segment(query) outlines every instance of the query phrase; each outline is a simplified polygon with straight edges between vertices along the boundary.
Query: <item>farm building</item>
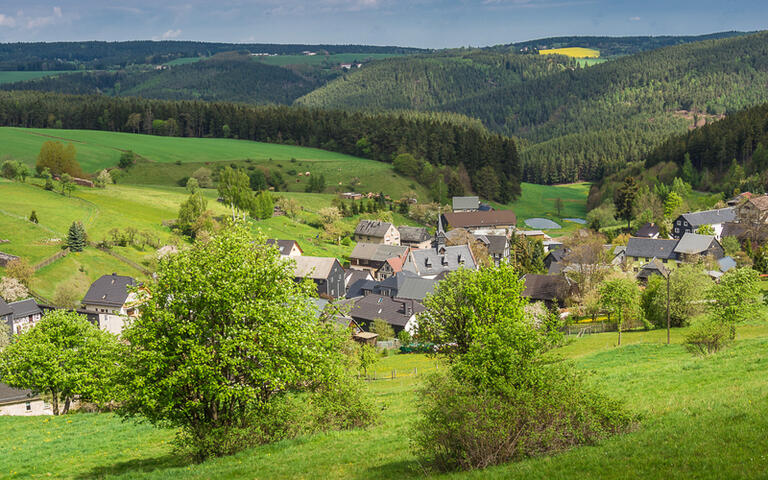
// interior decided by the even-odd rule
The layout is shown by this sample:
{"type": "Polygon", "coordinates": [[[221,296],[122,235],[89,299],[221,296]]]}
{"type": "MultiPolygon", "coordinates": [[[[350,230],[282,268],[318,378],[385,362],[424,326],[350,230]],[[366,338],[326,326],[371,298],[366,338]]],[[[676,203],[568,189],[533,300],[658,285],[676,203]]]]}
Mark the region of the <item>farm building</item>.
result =
{"type": "Polygon", "coordinates": [[[487,228],[498,228],[511,229],[516,225],[517,219],[515,213],[510,210],[494,210],[492,211],[471,211],[451,213],[446,213],[442,215],[442,223],[452,228],[464,228],[472,231],[476,229],[487,228]]]}
{"type": "Polygon", "coordinates": [[[354,241],[377,244],[394,245],[400,245],[400,232],[392,223],[375,220],[360,220],[354,232],[354,241]]]}
{"type": "Polygon", "coordinates": [[[432,238],[425,227],[397,226],[400,236],[400,244],[411,247],[413,249],[429,248],[431,246],[432,238]]]}
{"type": "Polygon", "coordinates": [[[0,416],[23,416],[52,415],[52,410],[50,405],[38,396],[33,395],[30,390],[13,388],[0,382],[0,416]]]}
{"type": "Polygon", "coordinates": [[[292,257],[301,256],[303,253],[303,251],[295,240],[289,240],[267,239],[266,242],[267,245],[275,245],[278,249],[281,256],[288,257],[292,257]]]}

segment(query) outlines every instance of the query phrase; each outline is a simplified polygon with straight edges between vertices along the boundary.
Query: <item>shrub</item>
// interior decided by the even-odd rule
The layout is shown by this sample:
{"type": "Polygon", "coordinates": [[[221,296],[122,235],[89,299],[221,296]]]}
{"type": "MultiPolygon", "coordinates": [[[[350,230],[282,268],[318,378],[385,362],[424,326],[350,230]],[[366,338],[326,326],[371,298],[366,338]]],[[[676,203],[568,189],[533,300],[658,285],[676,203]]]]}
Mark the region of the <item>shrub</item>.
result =
{"type": "Polygon", "coordinates": [[[400,331],[397,335],[398,340],[400,341],[402,345],[409,345],[412,341],[412,337],[409,332],[404,329],[404,330],[400,331]]]}
{"type": "Polygon", "coordinates": [[[418,408],[421,415],[413,430],[414,443],[418,453],[439,470],[482,468],[536,455],[558,452],[577,445],[592,444],[610,435],[631,429],[636,421],[616,403],[585,387],[583,380],[567,367],[557,366],[548,369],[548,381],[531,388],[521,389],[514,388],[504,394],[486,390],[479,390],[449,374],[436,374],[429,377],[421,392],[418,408]]]}
{"type": "Polygon", "coordinates": [[[382,341],[386,341],[391,339],[395,336],[393,328],[384,320],[379,318],[375,318],[373,322],[369,329],[370,331],[379,335],[378,339],[382,341]]]}
{"type": "Polygon", "coordinates": [[[697,355],[709,355],[717,352],[726,346],[735,337],[735,327],[720,321],[710,319],[694,324],[686,335],[684,343],[688,351],[697,355]]]}

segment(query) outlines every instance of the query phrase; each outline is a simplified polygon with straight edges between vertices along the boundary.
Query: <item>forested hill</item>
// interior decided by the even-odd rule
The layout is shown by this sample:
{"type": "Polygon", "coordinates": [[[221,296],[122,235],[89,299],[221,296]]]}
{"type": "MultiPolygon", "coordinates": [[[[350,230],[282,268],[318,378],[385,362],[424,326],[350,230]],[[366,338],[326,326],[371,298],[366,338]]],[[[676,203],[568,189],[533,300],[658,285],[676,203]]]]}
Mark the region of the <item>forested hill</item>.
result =
{"type": "Polygon", "coordinates": [[[149,98],[176,100],[190,99],[243,102],[257,104],[290,104],[297,98],[319,86],[319,81],[314,77],[300,75],[292,70],[255,61],[248,54],[224,53],[198,62],[175,66],[169,69],[134,72],[124,70],[75,73],[10,84],[0,85],[3,90],[33,90],[75,94],[103,94],[119,96],[139,96],[149,98]]]}
{"type": "Polygon", "coordinates": [[[768,182],[768,103],[726,116],[724,119],[687,133],[670,138],[650,153],[646,161],[646,166],[651,167],[662,162],[674,162],[683,168],[688,180],[696,189],[729,192],[736,188],[745,191],[764,190],[768,182]]]}
{"type": "Polygon", "coordinates": [[[551,37],[497,46],[491,47],[492,50],[508,51],[506,50],[519,51],[523,49],[534,50],[545,48],[581,47],[599,50],[601,57],[611,57],[634,54],[660,48],[706,40],[718,39],[746,35],[751,32],[728,31],[694,36],[630,36],[622,37],[600,36],[575,36],[551,37]]]}
{"type": "MultiPolygon", "coordinates": [[[[518,154],[513,140],[490,132],[473,120],[455,114],[406,112],[374,114],[322,110],[283,106],[252,106],[236,103],[150,100],[134,97],[85,96],[34,92],[0,92],[0,126],[104,130],[188,137],[229,137],[267,142],[313,147],[389,162],[399,153],[407,152],[436,166],[446,166],[458,170],[465,170],[475,191],[492,192],[485,197],[505,204],[520,193],[520,167],[518,154]]],[[[356,172],[349,172],[351,179],[356,172]]]]}
{"type": "Polygon", "coordinates": [[[208,57],[218,53],[234,51],[241,51],[253,53],[267,53],[285,55],[300,54],[305,51],[330,53],[421,53],[429,50],[414,48],[389,46],[349,45],[266,44],[215,43],[184,41],[130,41],[120,42],[86,41],[80,42],[25,43],[0,43],[0,70],[4,71],[77,70],[81,69],[94,70],[116,69],[135,64],[160,64],[174,59],[188,57],[208,57]]]}
{"type": "Polygon", "coordinates": [[[575,62],[564,57],[545,57],[463,49],[442,52],[430,55],[421,55],[387,59],[369,65],[359,71],[342,77],[310,93],[295,102],[300,105],[328,108],[354,110],[414,109],[419,110],[441,109],[445,105],[461,100],[468,100],[503,87],[518,88],[523,82],[536,80],[562,70],[567,66],[576,66],[575,62]]]}
{"type": "Polygon", "coordinates": [[[497,61],[485,60],[481,68],[467,69],[466,63],[481,64],[475,58],[492,59],[494,54],[454,53],[455,58],[435,64],[420,56],[379,63],[378,69],[366,69],[336,80],[298,100],[300,104],[330,108],[407,108],[456,112],[480,119],[491,130],[507,135],[522,137],[530,142],[522,152],[523,179],[539,183],[555,183],[598,178],[619,168],[629,161],[638,161],[671,134],[684,132],[696,121],[711,121],[723,114],[768,101],[768,33],[691,43],[640,53],[586,68],[577,68],[562,56],[555,60],[532,55],[497,54],[497,61]],[[439,85],[440,94],[395,97],[396,101],[384,100],[395,92],[422,92],[433,85],[439,85]],[[462,88],[464,78],[476,88],[462,88]],[[511,72],[507,76],[498,73],[507,69],[507,58],[511,72]]]}

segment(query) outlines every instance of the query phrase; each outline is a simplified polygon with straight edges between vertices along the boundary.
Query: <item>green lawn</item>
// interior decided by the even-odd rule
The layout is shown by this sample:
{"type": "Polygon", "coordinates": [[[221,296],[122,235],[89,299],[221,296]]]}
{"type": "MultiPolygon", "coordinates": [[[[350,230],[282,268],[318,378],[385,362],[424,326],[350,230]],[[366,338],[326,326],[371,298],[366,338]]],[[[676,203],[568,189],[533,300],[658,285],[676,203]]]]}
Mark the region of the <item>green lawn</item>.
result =
{"type": "Polygon", "coordinates": [[[0,71],[0,84],[17,82],[36,79],[48,76],[54,76],[63,74],[76,73],[78,71],[0,71]]]}
{"type": "Polygon", "coordinates": [[[548,234],[555,237],[566,235],[582,227],[578,223],[567,221],[563,218],[575,218],[586,219],[586,203],[591,184],[584,182],[579,183],[560,185],[542,185],[527,183],[521,183],[521,196],[514,202],[507,205],[493,204],[498,208],[512,209],[516,212],[519,228],[532,229],[524,224],[524,220],[531,218],[545,218],[553,221],[561,225],[562,229],[548,230],[548,234]],[[557,198],[561,198],[563,202],[563,208],[559,217],[554,203],[557,198]]]}
{"type": "Polygon", "coordinates": [[[178,58],[165,63],[164,65],[175,66],[183,65],[197,62],[204,59],[204,57],[181,57],[183,58],[178,58]]]}
{"type": "Polygon", "coordinates": [[[355,61],[378,60],[402,55],[393,53],[389,54],[359,53],[345,53],[341,54],[324,55],[320,54],[311,56],[305,55],[282,55],[263,57],[254,57],[255,61],[259,61],[266,64],[279,66],[296,65],[321,65],[325,63],[336,65],[343,63],[351,63],[355,61]]]}
{"type": "Polygon", "coordinates": [[[132,150],[143,158],[129,170],[120,183],[176,186],[201,166],[215,167],[216,162],[232,163],[250,170],[261,168],[281,171],[289,191],[304,191],[309,177],[297,175],[308,171],[312,175],[325,175],[327,191],[347,190],[352,179],[356,177],[361,181],[354,189],[364,192],[381,190],[398,200],[408,190],[415,190],[422,201],[427,199],[426,190],[415,182],[397,175],[389,164],[318,149],[231,139],[213,139],[166,137],[115,132],[80,130],[0,128],[0,160],[6,157],[16,158],[34,167],[41,146],[47,139],[74,143],[78,161],[86,172],[95,172],[101,169],[116,166],[123,151],[132,150]]]}
{"type": "MultiPolygon", "coordinates": [[[[662,344],[663,331],[625,333],[626,346],[614,347],[615,333],[601,334],[579,339],[554,353],[574,359],[579,369],[590,374],[590,380],[611,395],[623,399],[628,407],[642,417],[638,431],[608,439],[595,446],[580,447],[553,457],[536,458],[474,472],[434,476],[442,478],[602,479],[671,478],[721,479],[726,478],[764,478],[768,467],[768,445],[763,438],[768,425],[768,384],[765,380],[765,366],[768,361],[768,325],[740,327],[736,342],[729,349],[709,358],[692,357],[679,343],[685,330],[675,330],[671,347],[662,344]]],[[[409,443],[408,432],[415,417],[416,390],[421,379],[412,375],[414,367],[424,373],[438,368],[435,361],[422,355],[394,355],[380,359],[375,368],[378,377],[398,370],[396,380],[378,380],[367,384],[381,411],[381,423],[366,430],[324,433],[254,448],[229,457],[193,464],[173,454],[170,443],[173,432],[122,421],[110,414],[79,414],[53,418],[22,418],[0,417],[0,475],[4,478],[36,478],[50,476],[57,478],[184,479],[226,478],[231,479],[331,478],[352,479],[395,479],[424,477],[409,443]]]]}

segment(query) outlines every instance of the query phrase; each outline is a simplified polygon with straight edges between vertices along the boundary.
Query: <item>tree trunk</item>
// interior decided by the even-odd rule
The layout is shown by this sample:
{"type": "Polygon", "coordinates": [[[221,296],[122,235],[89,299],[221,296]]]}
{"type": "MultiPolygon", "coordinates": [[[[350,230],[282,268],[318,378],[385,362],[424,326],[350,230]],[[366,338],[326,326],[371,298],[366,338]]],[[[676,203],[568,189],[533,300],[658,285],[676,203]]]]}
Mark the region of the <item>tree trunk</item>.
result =
{"type": "Polygon", "coordinates": [[[51,389],[52,399],[52,403],[53,415],[55,416],[59,415],[58,394],[55,389],[51,389]]]}
{"type": "Polygon", "coordinates": [[[71,397],[67,396],[65,399],[64,406],[62,414],[67,414],[70,408],[71,402],[71,397]]]}

